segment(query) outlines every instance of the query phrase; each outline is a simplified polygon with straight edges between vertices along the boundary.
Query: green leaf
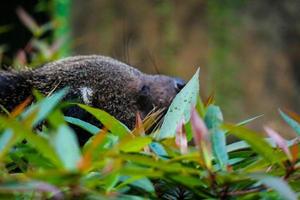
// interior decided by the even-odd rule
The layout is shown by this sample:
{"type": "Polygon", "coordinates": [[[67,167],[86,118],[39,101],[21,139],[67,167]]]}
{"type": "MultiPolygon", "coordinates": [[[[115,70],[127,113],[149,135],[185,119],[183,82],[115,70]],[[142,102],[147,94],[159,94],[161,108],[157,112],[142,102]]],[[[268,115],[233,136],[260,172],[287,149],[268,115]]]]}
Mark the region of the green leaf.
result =
{"type": "Polygon", "coordinates": [[[117,200],[150,200],[148,198],[140,197],[142,196],[132,195],[120,195],[114,199],[117,200]]]}
{"type": "Polygon", "coordinates": [[[282,179],[283,178],[269,176],[267,175],[251,175],[250,177],[254,178],[254,179],[258,180],[265,185],[270,188],[271,188],[279,193],[283,199],[290,200],[296,200],[298,199],[297,195],[290,187],[287,182],[282,179]]]}
{"type": "Polygon", "coordinates": [[[251,147],[254,151],[263,157],[268,161],[272,163],[275,163],[280,162],[281,159],[276,156],[273,149],[269,144],[269,143],[264,140],[263,135],[250,130],[243,127],[238,127],[231,125],[224,125],[223,127],[227,130],[232,134],[241,139],[246,141],[251,147]]]}
{"type": "MultiPolygon", "coordinates": [[[[227,152],[230,152],[242,149],[246,149],[250,147],[249,144],[248,144],[244,141],[240,141],[232,143],[228,145],[227,146],[227,152]]],[[[265,138],[265,139],[274,149],[276,146],[276,145],[274,141],[269,138],[265,138]]],[[[289,146],[293,145],[296,141],[298,139],[295,139],[291,140],[287,140],[287,142],[288,146],[289,146]]]]}
{"type": "Polygon", "coordinates": [[[227,146],[227,152],[230,152],[238,150],[243,149],[249,148],[249,144],[248,144],[244,141],[240,141],[232,143],[228,145],[227,146]]]}
{"type": "Polygon", "coordinates": [[[119,186],[118,184],[118,188],[124,187],[124,186],[129,184],[133,186],[141,189],[147,192],[149,192],[151,193],[155,191],[154,187],[151,181],[147,178],[142,178],[139,176],[121,176],[120,179],[121,183],[122,182],[119,186]]]}
{"type": "Polygon", "coordinates": [[[0,124],[6,124],[7,127],[11,127],[11,129],[15,135],[16,139],[13,139],[13,142],[9,144],[9,148],[17,142],[22,141],[20,140],[26,139],[29,143],[31,145],[35,148],[45,157],[52,161],[55,165],[60,166],[60,161],[56,154],[54,150],[46,139],[32,132],[28,127],[17,121],[15,119],[0,117],[0,124]]]}
{"type": "Polygon", "coordinates": [[[299,137],[300,135],[300,124],[296,121],[290,117],[282,111],[279,108],[279,112],[281,116],[284,120],[298,135],[299,137]]]}
{"type": "Polygon", "coordinates": [[[73,170],[77,168],[78,161],[80,160],[81,155],[80,150],[77,139],[74,132],[67,126],[63,124],[64,125],[61,125],[57,131],[58,132],[53,135],[52,141],[56,151],[64,165],[67,169],[73,170]]]}
{"type": "Polygon", "coordinates": [[[13,146],[16,141],[16,137],[15,136],[15,140],[13,136],[13,131],[10,129],[6,129],[0,136],[0,158],[13,146]]]}
{"type": "Polygon", "coordinates": [[[149,144],[149,146],[154,153],[159,156],[162,157],[168,156],[167,152],[166,151],[163,146],[164,145],[159,144],[161,143],[155,142],[151,142],[153,143],[149,144]]]}
{"type": "Polygon", "coordinates": [[[104,185],[106,192],[108,192],[112,190],[116,185],[118,182],[120,177],[119,173],[115,172],[113,173],[112,173],[105,177],[103,181],[104,181],[104,185]]]}
{"type": "Polygon", "coordinates": [[[155,191],[154,187],[152,183],[149,179],[145,178],[139,178],[139,179],[131,183],[130,185],[132,185],[136,187],[140,188],[147,192],[155,192],[155,191]]]}
{"type": "Polygon", "coordinates": [[[82,104],[76,104],[91,114],[103,124],[112,134],[122,137],[129,134],[130,132],[130,130],[122,123],[108,113],[102,110],[95,108],[82,104]]]}
{"type": "MultiPolygon", "coordinates": [[[[38,193],[47,192],[51,193],[53,195],[52,198],[55,199],[63,199],[63,193],[56,187],[47,183],[38,181],[32,181],[28,182],[20,181],[18,182],[11,182],[1,183],[0,186],[0,193],[16,193],[18,192],[23,193],[30,192],[34,191],[38,193]]],[[[40,196],[41,195],[37,195],[36,197],[40,196]]],[[[34,197],[32,196],[30,199],[31,199],[34,197]]]]}
{"type": "Polygon", "coordinates": [[[226,170],[227,169],[228,161],[228,155],[226,145],[226,139],[225,132],[222,130],[218,128],[212,128],[210,131],[211,135],[212,145],[213,152],[215,156],[217,162],[222,170],[226,170]]]}
{"type": "Polygon", "coordinates": [[[192,176],[182,175],[172,175],[171,179],[172,179],[186,186],[193,187],[208,187],[205,185],[206,184],[202,182],[200,178],[197,178],[193,176],[192,178],[192,176]]]}
{"type": "Polygon", "coordinates": [[[101,129],[100,129],[97,127],[87,122],[80,120],[81,119],[66,116],[63,118],[69,123],[73,124],[77,126],[94,135],[100,132],[101,129]]]}
{"type": "Polygon", "coordinates": [[[53,147],[49,144],[49,140],[46,139],[36,134],[31,132],[27,132],[26,136],[26,140],[45,157],[49,159],[57,166],[61,166],[62,163],[61,162],[53,147]]]}
{"type": "Polygon", "coordinates": [[[221,111],[219,107],[214,105],[209,105],[209,106],[206,111],[206,113],[204,119],[206,125],[208,129],[210,129],[218,127],[222,124],[223,120],[223,116],[221,111]]]}
{"type": "Polygon", "coordinates": [[[149,137],[138,137],[134,138],[126,138],[125,142],[124,139],[120,142],[119,147],[121,151],[126,152],[137,152],[141,151],[141,149],[148,145],[152,142],[152,139],[149,137]]]}
{"type": "Polygon", "coordinates": [[[191,121],[188,121],[184,126],[186,132],[187,140],[190,141],[193,139],[193,134],[192,130],[191,121]]]}
{"type": "Polygon", "coordinates": [[[226,146],[226,139],[225,132],[221,129],[220,128],[221,123],[223,123],[223,116],[221,111],[219,107],[214,105],[210,105],[207,109],[206,114],[204,119],[207,127],[209,129],[212,143],[212,146],[213,152],[217,162],[222,170],[226,170],[227,169],[228,161],[228,156],[226,146]]]}
{"type": "Polygon", "coordinates": [[[21,117],[23,118],[28,116],[37,110],[38,110],[37,116],[35,118],[32,124],[32,126],[36,126],[38,124],[47,117],[64,97],[67,93],[68,92],[68,88],[63,88],[65,89],[60,90],[52,95],[29,107],[26,111],[22,113],[21,117]]]}
{"type": "Polygon", "coordinates": [[[205,116],[206,110],[205,106],[200,96],[200,94],[197,98],[196,109],[199,114],[202,118],[205,116]]]}
{"type": "Polygon", "coordinates": [[[9,147],[7,146],[11,146],[11,144],[10,144],[13,138],[13,133],[11,129],[6,129],[2,134],[1,132],[0,139],[0,149],[1,155],[3,151],[9,147]]]}
{"type": "Polygon", "coordinates": [[[166,138],[170,138],[175,137],[176,129],[177,125],[182,118],[187,122],[190,118],[191,108],[196,105],[197,99],[199,95],[199,68],[192,78],[186,85],[176,96],[172,102],[166,114],[161,128],[159,132],[156,136],[156,139],[160,140],[166,138]]]}

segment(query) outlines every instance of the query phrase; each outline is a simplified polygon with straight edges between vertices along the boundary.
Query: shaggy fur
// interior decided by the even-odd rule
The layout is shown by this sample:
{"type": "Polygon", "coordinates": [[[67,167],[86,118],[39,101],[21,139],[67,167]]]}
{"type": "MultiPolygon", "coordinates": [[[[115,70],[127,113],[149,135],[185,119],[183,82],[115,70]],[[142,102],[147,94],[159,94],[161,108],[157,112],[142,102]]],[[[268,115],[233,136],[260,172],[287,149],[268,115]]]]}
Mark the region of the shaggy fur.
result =
{"type": "MultiPolygon", "coordinates": [[[[70,91],[65,99],[87,104],[105,110],[131,128],[134,126],[135,118],[136,113],[139,111],[144,118],[154,107],[167,107],[172,99],[183,86],[185,84],[181,80],[162,75],[151,75],[145,74],[134,68],[128,65],[108,57],[93,55],[88,56],[79,56],[71,57],[46,64],[37,69],[20,72],[0,72],[0,104],[10,110],[31,95],[32,88],[38,89],[41,92],[46,95],[55,90],[68,86],[70,91]]],[[[80,118],[87,121],[93,120],[89,115],[78,108],[71,108],[64,113],[67,115],[80,118]]]]}

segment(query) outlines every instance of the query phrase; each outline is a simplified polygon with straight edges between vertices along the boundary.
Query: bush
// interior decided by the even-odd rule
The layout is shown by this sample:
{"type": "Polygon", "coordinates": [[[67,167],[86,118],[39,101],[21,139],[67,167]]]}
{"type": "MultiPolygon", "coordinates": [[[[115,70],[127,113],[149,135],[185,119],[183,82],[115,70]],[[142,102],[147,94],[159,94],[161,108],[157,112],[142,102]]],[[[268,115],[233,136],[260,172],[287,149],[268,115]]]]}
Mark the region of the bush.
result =
{"type": "MultiPolygon", "coordinates": [[[[260,117],[255,117],[234,125],[225,123],[220,109],[211,98],[204,104],[199,97],[199,84],[198,80],[199,70],[180,93],[174,99],[160,127],[145,134],[158,120],[161,112],[155,112],[151,114],[143,121],[137,116],[135,129],[131,130],[103,110],[79,104],[78,105],[96,117],[103,126],[101,129],[79,119],[63,116],[61,108],[74,105],[60,102],[67,93],[67,89],[61,90],[46,98],[35,92],[37,101],[33,104],[26,108],[30,100],[26,100],[10,113],[0,116],[0,174],[0,198],[45,199],[205,199],[251,199],[255,198],[272,199],[297,199],[300,189],[299,168],[298,139],[287,141],[271,128],[265,127],[266,132],[270,138],[265,138],[260,134],[245,127],[246,124],[260,117]],[[82,148],[78,144],[76,135],[70,127],[69,123],[79,126],[91,133],[91,137],[82,148]],[[230,144],[226,144],[226,138],[229,134],[238,137],[240,141],[230,144]]],[[[299,136],[300,132],[299,116],[293,113],[280,111],[280,115],[295,131],[299,136]]]]}

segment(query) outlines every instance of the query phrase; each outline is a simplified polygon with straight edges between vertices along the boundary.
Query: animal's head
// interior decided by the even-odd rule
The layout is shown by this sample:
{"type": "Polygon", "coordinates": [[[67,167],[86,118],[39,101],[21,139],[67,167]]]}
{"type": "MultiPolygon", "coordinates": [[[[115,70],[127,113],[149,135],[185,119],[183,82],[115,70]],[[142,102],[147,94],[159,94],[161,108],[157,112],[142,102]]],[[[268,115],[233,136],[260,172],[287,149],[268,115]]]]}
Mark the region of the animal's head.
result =
{"type": "Polygon", "coordinates": [[[145,114],[155,107],[158,108],[167,108],[170,104],[173,99],[176,95],[185,85],[185,81],[179,78],[175,78],[163,75],[144,75],[140,84],[140,95],[137,102],[140,106],[144,113],[145,114]]]}
{"type": "Polygon", "coordinates": [[[136,114],[138,111],[141,115],[143,119],[152,109],[166,109],[179,91],[185,86],[185,82],[181,79],[162,75],[149,75],[141,73],[136,73],[129,75],[125,72],[120,73],[113,76],[110,74],[105,77],[101,76],[101,81],[98,77],[96,72],[89,82],[89,87],[81,87],[80,90],[81,96],[85,103],[87,103],[91,105],[105,110],[131,128],[134,126],[136,114]]]}

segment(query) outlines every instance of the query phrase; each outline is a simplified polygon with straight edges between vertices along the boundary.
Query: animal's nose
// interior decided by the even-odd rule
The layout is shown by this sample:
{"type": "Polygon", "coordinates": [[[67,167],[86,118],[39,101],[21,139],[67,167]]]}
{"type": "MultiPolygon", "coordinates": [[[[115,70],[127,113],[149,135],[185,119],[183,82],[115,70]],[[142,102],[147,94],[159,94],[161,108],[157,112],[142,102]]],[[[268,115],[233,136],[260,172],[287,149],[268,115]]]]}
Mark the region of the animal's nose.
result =
{"type": "Polygon", "coordinates": [[[182,79],[178,78],[174,78],[174,82],[176,91],[179,92],[180,92],[182,88],[186,85],[186,82],[182,79]]]}

